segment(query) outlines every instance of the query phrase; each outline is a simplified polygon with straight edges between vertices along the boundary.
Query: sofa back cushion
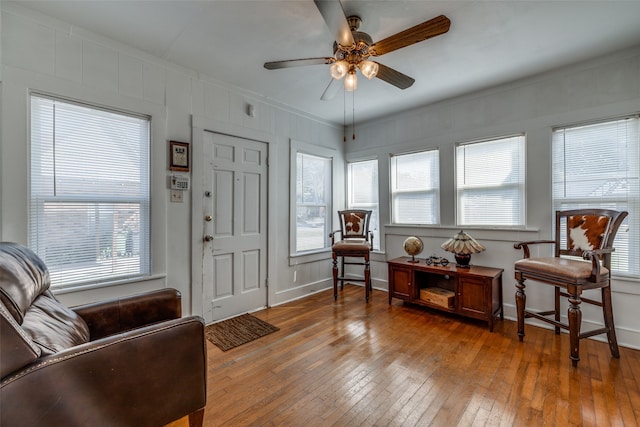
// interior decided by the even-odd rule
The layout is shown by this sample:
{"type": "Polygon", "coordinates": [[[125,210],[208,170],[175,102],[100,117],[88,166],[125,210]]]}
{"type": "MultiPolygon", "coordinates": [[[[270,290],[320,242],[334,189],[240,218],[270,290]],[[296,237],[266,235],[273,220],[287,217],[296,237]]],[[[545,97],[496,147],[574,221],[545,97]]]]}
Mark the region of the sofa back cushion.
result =
{"type": "Polygon", "coordinates": [[[37,297],[49,288],[50,280],[48,271],[44,263],[33,251],[16,243],[2,242],[0,246],[0,299],[19,325],[22,324],[26,312],[37,297]]]}
{"type": "Polygon", "coordinates": [[[73,311],[62,305],[54,296],[49,289],[50,282],[48,270],[41,259],[31,250],[23,246],[12,243],[0,243],[0,299],[17,324],[41,351],[43,355],[53,354],[61,350],[89,341],[89,330],[85,321],[73,311]]]}
{"type": "Polygon", "coordinates": [[[43,355],[51,354],[89,341],[89,330],[85,321],[73,311],[59,303],[51,293],[47,291],[36,299],[30,309],[26,312],[22,327],[27,334],[41,350],[43,355]]]}

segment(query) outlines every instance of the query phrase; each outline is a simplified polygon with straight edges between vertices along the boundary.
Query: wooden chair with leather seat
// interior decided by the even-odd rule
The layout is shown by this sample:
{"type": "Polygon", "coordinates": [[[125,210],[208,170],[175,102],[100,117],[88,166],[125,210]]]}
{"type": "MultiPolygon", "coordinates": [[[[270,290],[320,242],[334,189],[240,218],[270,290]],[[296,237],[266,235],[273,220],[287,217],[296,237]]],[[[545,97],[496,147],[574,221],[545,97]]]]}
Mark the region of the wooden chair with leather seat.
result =
{"type": "Polygon", "coordinates": [[[613,251],[613,241],[622,222],[629,213],[602,209],[556,211],[555,240],[540,240],[515,243],[514,248],[523,250],[524,258],[515,262],[517,329],[519,340],[523,342],[525,318],[535,318],[555,326],[555,333],[559,334],[561,328],[569,331],[570,347],[570,358],[574,367],[579,363],[579,340],[606,332],[611,353],[614,358],[620,358],[615,332],[610,283],[611,272],[611,255],[613,251]],[[536,312],[526,310],[525,279],[540,283],[554,286],[554,310],[536,312]],[[582,315],[580,306],[582,302],[602,307],[605,327],[581,332],[582,315]],[[554,257],[531,257],[530,246],[536,244],[555,244],[554,257]],[[560,297],[568,297],[568,307],[567,322],[561,321],[560,310],[560,297]],[[601,297],[600,301],[582,297],[583,290],[601,289],[601,297]]]}
{"type": "Polygon", "coordinates": [[[372,289],[370,273],[370,253],[372,249],[373,241],[373,232],[369,231],[369,227],[372,211],[370,210],[343,210],[338,212],[340,223],[340,230],[336,230],[330,233],[332,249],[334,300],[337,300],[337,285],[339,280],[341,284],[341,289],[343,289],[344,281],[364,282],[365,288],[365,298],[368,303],[372,289]],[[364,265],[364,278],[345,277],[345,265],[364,265]],[[362,258],[364,261],[345,261],[345,258],[362,258]],[[338,257],[341,257],[341,273],[338,272],[338,257]],[[335,241],[336,233],[340,233],[341,240],[335,241]]]}

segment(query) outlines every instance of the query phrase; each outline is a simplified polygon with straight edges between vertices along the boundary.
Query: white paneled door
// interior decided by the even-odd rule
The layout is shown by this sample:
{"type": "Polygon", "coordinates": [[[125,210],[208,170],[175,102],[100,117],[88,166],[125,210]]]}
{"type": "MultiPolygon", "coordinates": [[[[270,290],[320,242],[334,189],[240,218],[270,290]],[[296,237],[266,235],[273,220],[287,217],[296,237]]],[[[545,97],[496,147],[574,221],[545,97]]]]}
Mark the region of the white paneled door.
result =
{"type": "Polygon", "coordinates": [[[204,142],[205,166],[203,217],[205,224],[203,271],[203,315],[207,323],[264,307],[267,302],[267,144],[261,142],[209,132],[205,132],[204,142]]]}

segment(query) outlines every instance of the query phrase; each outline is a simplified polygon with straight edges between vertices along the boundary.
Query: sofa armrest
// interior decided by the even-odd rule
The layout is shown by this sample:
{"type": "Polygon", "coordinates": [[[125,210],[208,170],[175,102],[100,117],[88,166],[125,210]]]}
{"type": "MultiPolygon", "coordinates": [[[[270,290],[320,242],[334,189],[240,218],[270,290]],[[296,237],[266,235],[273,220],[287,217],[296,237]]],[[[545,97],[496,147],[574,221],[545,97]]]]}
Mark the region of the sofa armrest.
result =
{"type": "Polygon", "coordinates": [[[165,322],[80,345],[41,359],[4,379],[0,385],[2,400],[0,425],[61,425],[72,426],[107,425],[130,426],[160,426],[204,408],[206,401],[206,350],[203,320],[199,317],[187,317],[165,322]]]}
{"type": "Polygon", "coordinates": [[[71,308],[88,324],[91,341],[125,331],[172,319],[181,318],[181,293],[174,289],[168,288],[135,295],[79,306],[71,308]]]}

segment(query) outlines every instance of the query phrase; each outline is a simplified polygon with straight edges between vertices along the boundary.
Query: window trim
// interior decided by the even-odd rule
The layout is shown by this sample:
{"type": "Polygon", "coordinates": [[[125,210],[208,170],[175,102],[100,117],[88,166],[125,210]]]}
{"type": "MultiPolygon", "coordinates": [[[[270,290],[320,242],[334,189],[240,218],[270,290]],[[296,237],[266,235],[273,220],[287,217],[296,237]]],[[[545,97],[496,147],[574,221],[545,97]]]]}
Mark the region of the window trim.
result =
{"type": "MultiPolygon", "coordinates": [[[[629,191],[625,197],[619,195],[608,197],[586,197],[556,198],[554,192],[556,171],[554,167],[556,163],[554,156],[556,149],[554,141],[556,132],[566,132],[577,128],[604,125],[609,125],[613,126],[617,123],[626,120],[635,120],[637,131],[636,163],[633,167],[640,178],[640,113],[629,114],[562,125],[553,126],[551,130],[550,152],[551,166],[551,207],[553,218],[557,209],[564,209],[562,205],[570,205],[565,209],[573,209],[577,204],[596,203],[596,207],[611,208],[605,205],[622,203],[627,205],[629,216],[625,219],[618,232],[617,239],[625,226],[635,222],[635,218],[640,215],[640,193],[633,194],[629,191]],[[636,207],[635,212],[632,211],[631,207],[636,207]]],[[[625,271],[614,269],[617,267],[612,259],[612,276],[623,280],[636,281],[640,280],[640,266],[636,265],[636,271],[625,271]]],[[[629,260],[637,258],[637,248],[628,241],[627,256],[629,260]]],[[[636,244],[640,242],[640,235],[636,234],[636,244]]],[[[555,233],[555,221],[551,228],[555,233]]],[[[566,156],[563,149],[563,164],[566,156]]],[[[613,257],[617,256],[615,251],[613,257]]]]}
{"type": "Polygon", "coordinates": [[[429,148],[389,154],[389,219],[390,225],[397,226],[438,226],[441,222],[441,170],[440,163],[441,159],[439,147],[429,147],[429,148]],[[409,223],[395,222],[394,195],[395,193],[393,183],[394,168],[393,159],[396,157],[429,152],[435,152],[437,157],[436,162],[438,170],[435,175],[438,180],[437,185],[433,190],[405,191],[399,193],[416,193],[435,194],[436,205],[434,210],[435,216],[433,223],[409,223]]]}
{"type": "Polygon", "coordinates": [[[372,210],[372,220],[377,212],[377,230],[369,229],[374,232],[373,247],[373,251],[378,252],[382,251],[382,238],[381,233],[382,227],[380,217],[380,177],[379,160],[376,156],[371,158],[350,160],[345,163],[346,175],[346,205],[347,209],[357,209],[372,210]],[[358,205],[351,205],[351,194],[350,190],[352,185],[350,166],[357,163],[363,163],[365,162],[375,162],[377,171],[377,186],[376,191],[378,195],[378,201],[374,205],[373,203],[358,205]]]}
{"type": "Polygon", "coordinates": [[[324,259],[330,256],[330,244],[328,236],[329,232],[333,230],[334,218],[335,216],[333,212],[335,203],[336,191],[336,181],[335,177],[337,153],[335,149],[316,145],[291,139],[290,142],[290,176],[289,209],[289,258],[305,257],[299,262],[306,262],[319,259],[324,259]],[[297,245],[297,180],[297,157],[298,153],[306,154],[318,157],[323,157],[329,159],[331,164],[330,179],[331,194],[328,203],[328,222],[327,226],[329,231],[325,237],[325,246],[324,248],[298,252],[296,249],[297,245]]]}
{"type": "MultiPolygon", "coordinates": [[[[98,101],[86,100],[92,97],[75,98],[37,89],[28,89],[26,98],[27,112],[28,167],[26,173],[30,182],[31,178],[32,140],[31,126],[33,114],[31,107],[32,99],[36,97],[73,105],[108,113],[116,114],[146,121],[148,128],[148,138],[146,150],[147,166],[146,188],[147,192],[146,207],[147,246],[144,250],[145,259],[141,264],[147,267],[143,273],[83,280],[72,283],[52,286],[56,293],[69,293],[118,285],[141,282],[154,281],[166,277],[166,273],[155,271],[154,267],[160,266],[164,269],[164,262],[157,262],[165,253],[164,247],[161,251],[154,251],[152,246],[154,234],[164,234],[161,224],[151,217],[163,215],[152,215],[152,211],[158,208],[160,200],[154,196],[153,191],[157,186],[158,177],[155,162],[158,155],[154,148],[154,136],[163,128],[163,120],[154,120],[154,117],[162,117],[160,109],[153,108],[145,102],[127,102],[128,106],[107,106],[98,101]]],[[[135,198],[111,196],[89,198],[81,194],[80,196],[59,196],[55,198],[56,202],[64,203],[71,202],[100,202],[127,203],[132,201],[138,203],[140,199],[135,198]]],[[[27,201],[28,205],[26,227],[26,237],[29,242],[31,225],[30,218],[32,210],[39,208],[32,205],[32,188],[30,183],[27,188],[27,201]]],[[[41,197],[42,201],[50,197],[41,197]]]]}
{"type": "Polygon", "coordinates": [[[527,195],[526,191],[527,171],[527,140],[525,131],[511,134],[491,137],[461,142],[456,143],[454,147],[454,159],[455,211],[456,225],[459,227],[471,228],[475,227],[479,228],[514,229],[523,229],[527,227],[527,195]],[[518,137],[522,138],[522,152],[521,169],[522,181],[519,183],[497,186],[493,185],[489,186],[475,187],[479,189],[484,188],[513,188],[520,189],[520,216],[518,224],[462,224],[461,189],[458,182],[458,149],[465,146],[499,141],[518,137]]]}

